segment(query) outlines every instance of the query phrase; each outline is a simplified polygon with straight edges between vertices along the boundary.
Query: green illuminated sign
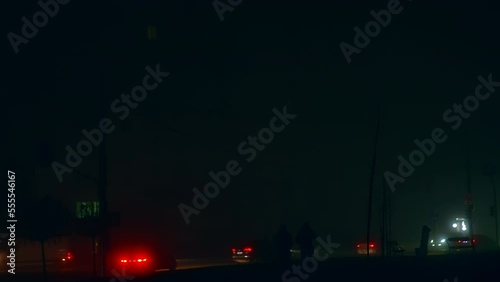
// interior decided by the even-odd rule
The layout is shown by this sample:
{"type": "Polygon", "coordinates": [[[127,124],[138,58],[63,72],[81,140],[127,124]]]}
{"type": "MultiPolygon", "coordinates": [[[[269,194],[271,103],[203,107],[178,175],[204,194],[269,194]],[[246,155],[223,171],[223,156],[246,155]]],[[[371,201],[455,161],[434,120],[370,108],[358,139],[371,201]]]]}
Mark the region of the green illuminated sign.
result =
{"type": "Polygon", "coordinates": [[[76,205],[76,214],[77,218],[96,217],[99,215],[99,202],[77,202],[76,205]]]}

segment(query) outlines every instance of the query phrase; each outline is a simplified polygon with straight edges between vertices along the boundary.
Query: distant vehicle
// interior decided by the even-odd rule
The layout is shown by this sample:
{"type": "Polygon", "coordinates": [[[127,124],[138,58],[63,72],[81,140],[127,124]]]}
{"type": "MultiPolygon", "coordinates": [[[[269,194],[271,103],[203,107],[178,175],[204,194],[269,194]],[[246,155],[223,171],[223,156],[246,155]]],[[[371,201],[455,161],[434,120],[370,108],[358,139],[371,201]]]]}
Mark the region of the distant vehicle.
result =
{"type": "Polygon", "coordinates": [[[444,238],[442,238],[437,240],[431,239],[429,242],[428,247],[428,251],[431,252],[447,252],[449,248],[448,249],[448,244],[446,239],[444,238]]]}
{"type": "Polygon", "coordinates": [[[258,260],[258,257],[255,255],[256,251],[252,246],[253,245],[247,244],[249,245],[245,245],[245,247],[241,246],[240,247],[232,248],[232,259],[236,262],[244,263],[247,262],[254,262],[258,260]]]}
{"type": "MultiPolygon", "coordinates": [[[[357,253],[359,255],[367,255],[367,244],[365,243],[361,243],[356,245],[357,253]]],[[[369,254],[377,254],[378,252],[377,248],[375,244],[376,243],[370,243],[369,246],[369,254]]]]}
{"type": "Polygon", "coordinates": [[[123,246],[125,247],[120,247],[111,252],[110,258],[111,262],[110,266],[118,270],[125,270],[125,273],[133,275],[140,274],[147,274],[155,272],[158,269],[168,269],[172,271],[176,270],[177,266],[176,260],[172,257],[144,247],[137,247],[123,246]]]}
{"type": "Polygon", "coordinates": [[[125,273],[133,275],[150,273],[154,272],[156,263],[155,259],[150,251],[144,249],[132,248],[122,248],[115,250],[110,256],[111,261],[112,259],[111,267],[120,271],[124,270],[125,273]]]}
{"type": "MultiPolygon", "coordinates": [[[[266,240],[255,240],[242,244],[236,244],[231,250],[232,256],[232,260],[236,262],[242,263],[257,262],[267,262],[275,259],[275,246],[271,243],[266,240]]],[[[297,250],[293,249],[292,248],[291,253],[292,260],[294,255],[298,255],[297,254],[297,250]]],[[[300,257],[300,252],[298,254],[300,257]]]]}
{"type": "Polygon", "coordinates": [[[71,252],[66,249],[59,249],[58,251],[58,255],[60,263],[69,264],[69,263],[73,263],[75,259],[71,252]]]}
{"type": "Polygon", "coordinates": [[[475,248],[475,240],[472,240],[468,237],[451,237],[453,238],[448,238],[447,241],[449,249],[449,253],[467,253],[474,252],[475,248]]]}

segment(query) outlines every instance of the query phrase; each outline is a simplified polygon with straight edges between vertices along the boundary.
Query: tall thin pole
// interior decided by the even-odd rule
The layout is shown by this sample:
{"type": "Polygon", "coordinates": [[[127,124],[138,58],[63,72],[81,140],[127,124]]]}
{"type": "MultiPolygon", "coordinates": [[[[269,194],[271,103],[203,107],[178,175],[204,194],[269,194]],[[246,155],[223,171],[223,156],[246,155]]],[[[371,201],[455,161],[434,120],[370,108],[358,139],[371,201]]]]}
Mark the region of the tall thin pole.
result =
{"type": "Polygon", "coordinates": [[[370,244],[370,235],[371,223],[372,205],[373,189],[376,164],[377,148],[378,139],[380,124],[380,107],[378,111],[377,124],[375,137],[374,144],[374,148],[372,162],[371,170],[370,183],[369,189],[368,206],[368,212],[367,233],[366,242],[367,254],[367,258],[369,258],[370,244]]]}
{"type": "Polygon", "coordinates": [[[385,179],[383,179],[382,182],[383,203],[382,204],[382,230],[381,234],[382,242],[381,246],[382,250],[382,256],[385,257],[386,255],[387,240],[386,237],[386,222],[387,218],[386,211],[386,194],[385,179]]]}
{"type": "Polygon", "coordinates": [[[499,233],[498,224],[498,216],[497,197],[496,188],[493,175],[494,174],[490,175],[490,180],[493,190],[494,203],[493,206],[494,215],[495,223],[495,230],[497,246],[498,247],[500,246],[499,243],[499,236],[498,231],[499,233]]]}
{"type": "Polygon", "coordinates": [[[97,277],[96,262],[96,238],[94,234],[93,234],[91,239],[92,243],[92,255],[93,271],[94,277],[97,277]]]}
{"type": "Polygon", "coordinates": [[[391,228],[392,220],[392,204],[391,193],[388,193],[387,196],[387,235],[387,242],[392,241],[392,226],[391,228]]]}
{"type": "Polygon", "coordinates": [[[468,230],[470,239],[472,240],[474,239],[473,224],[472,212],[473,210],[473,204],[471,188],[471,184],[470,163],[468,147],[467,139],[467,135],[466,133],[465,140],[465,151],[466,179],[466,183],[467,199],[466,204],[467,218],[469,225],[468,230]]]}
{"type": "MultiPolygon", "coordinates": [[[[107,223],[108,215],[108,210],[106,193],[107,183],[107,171],[106,134],[103,134],[102,142],[99,148],[99,171],[98,192],[99,204],[100,238],[99,250],[100,258],[100,276],[105,278],[106,264],[106,255],[108,244],[108,227],[107,223]]],[[[108,103],[106,92],[108,89],[101,83],[102,87],[100,93],[100,110],[101,118],[106,118],[108,103]]]]}
{"type": "Polygon", "coordinates": [[[495,171],[496,169],[494,164],[490,162],[483,167],[485,176],[488,176],[493,190],[493,203],[492,210],[493,214],[491,215],[494,217],[495,223],[495,239],[497,244],[497,248],[500,246],[499,241],[498,230],[498,218],[497,199],[497,195],[496,188],[494,180],[495,171]]]}

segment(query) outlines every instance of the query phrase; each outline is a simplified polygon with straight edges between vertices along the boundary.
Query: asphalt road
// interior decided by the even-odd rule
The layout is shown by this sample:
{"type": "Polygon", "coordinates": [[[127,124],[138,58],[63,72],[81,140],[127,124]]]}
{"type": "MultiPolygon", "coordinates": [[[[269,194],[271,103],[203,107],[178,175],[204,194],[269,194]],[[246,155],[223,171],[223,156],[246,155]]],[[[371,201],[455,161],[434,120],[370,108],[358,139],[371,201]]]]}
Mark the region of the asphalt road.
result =
{"type": "MultiPolygon", "coordinates": [[[[305,264],[301,261],[296,261],[294,265],[282,266],[268,263],[246,264],[235,264],[229,261],[217,260],[179,260],[180,270],[173,272],[159,271],[154,274],[133,277],[129,277],[120,275],[103,279],[84,278],[84,274],[67,272],[50,275],[48,282],[125,282],[132,281],[136,282],[185,281],[244,281],[261,282],[268,281],[297,282],[306,281],[310,282],[319,281],[359,281],[367,282],[371,281],[404,282],[412,281],[447,282],[489,282],[500,281],[500,269],[499,265],[500,253],[487,254],[455,255],[430,256],[422,260],[409,256],[382,259],[377,257],[373,257],[369,259],[357,257],[345,258],[334,258],[315,264],[311,262],[305,264]]],[[[18,273],[15,280],[8,280],[0,276],[0,281],[42,281],[40,273],[18,273]]],[[[12,275],[8,278],[12,279],[12,275]]]]}
{"type": "MultiPolygon", "coordinates": [[[[210,258],[204,259],[177,259],[177,269],[180,270],[208,267],[230,265],[237,264],[230,259],[210,258]]],[[[93,274],[93,269],[92,265],[70,264],[63,264],[52,262],[46,262],[47,272],[56,274],[61,273],[86,273],[93,274]]],[[[29,263],[16,263],[16,273],[21,274],[35,274],[42,273],[43,269],[41,262],[33,262],[29,263]]],[[[154,272],[162,272],[169,271],[169,269],[158,269],[154,272]]],[[[3,265],[0,269],[1,273],[5,273],[7,270],[3,265]]]]}

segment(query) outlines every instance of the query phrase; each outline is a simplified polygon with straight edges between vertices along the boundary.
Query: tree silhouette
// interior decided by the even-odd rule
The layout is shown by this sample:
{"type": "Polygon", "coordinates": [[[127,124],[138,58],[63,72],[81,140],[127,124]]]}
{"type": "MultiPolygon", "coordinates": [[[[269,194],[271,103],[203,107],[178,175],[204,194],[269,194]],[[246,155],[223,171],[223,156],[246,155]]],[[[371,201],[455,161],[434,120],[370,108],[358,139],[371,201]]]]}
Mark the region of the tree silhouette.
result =
{"type": "Polygon", "coordinates": [[[45,243],[49,240],[65,235],[65,230],[68,225],[70,217],[69,211],[63,206],[62,202],[49,196],[45,196],[41,198],[30,199],[28,204],[18,211],[19,221],[23,223],[19,225],[19,236],[34,241],[38,241],[40,244],[43,266],[44,279],[46,280],[47,271],[46,270],[45,243]]]}

